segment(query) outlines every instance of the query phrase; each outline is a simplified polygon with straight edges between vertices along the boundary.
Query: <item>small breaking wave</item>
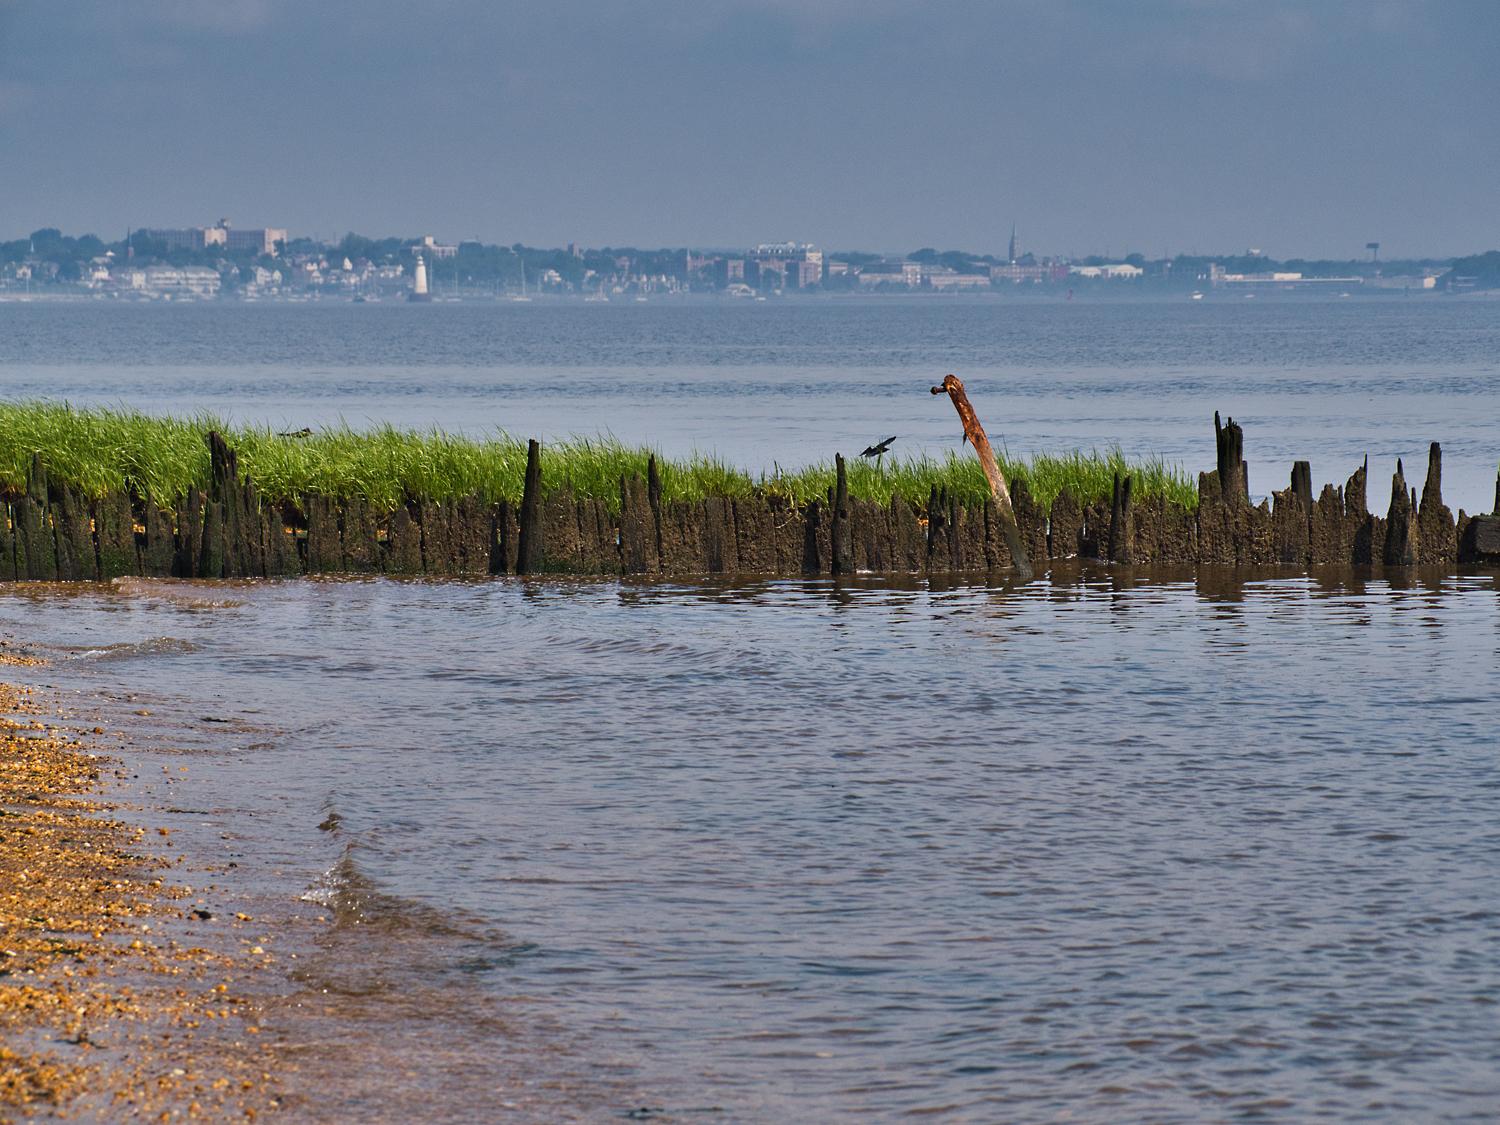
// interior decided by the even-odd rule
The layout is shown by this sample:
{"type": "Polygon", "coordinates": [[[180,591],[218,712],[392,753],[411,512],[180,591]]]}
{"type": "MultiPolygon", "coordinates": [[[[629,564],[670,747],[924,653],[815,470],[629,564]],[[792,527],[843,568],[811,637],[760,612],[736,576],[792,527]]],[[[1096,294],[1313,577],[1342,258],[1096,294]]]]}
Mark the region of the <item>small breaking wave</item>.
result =
{"type": "Polygon", "coordinates": [[[170,637],[157,637],[138,642],[113,644],[76,650],[68,653],[67,660],[113,661],[143,657],[186,654],[201,651],[201,646],[186,639],[170,637]]]}
{"type": "Polygon", "coordinates": [[[148,597],[190,609],[206,609],[235,608],[245,604],[243,600],[229,597],[224,589],[172,579],[153,579],[133,577],[122,577],[111,580],[111,587],[115,593],[130,597],[148,597]]]}
{"type": "Polygon", "coordinates": [[[322,906],[329,910],[336,929],[356,927],[393,934],[410,933],[517,948],[508,935],[478,918],[381,891],[359,867],[353,855],[355,846],[350,843],[336,862],[310,887],[299,896],[301,900],[322,906]]]}

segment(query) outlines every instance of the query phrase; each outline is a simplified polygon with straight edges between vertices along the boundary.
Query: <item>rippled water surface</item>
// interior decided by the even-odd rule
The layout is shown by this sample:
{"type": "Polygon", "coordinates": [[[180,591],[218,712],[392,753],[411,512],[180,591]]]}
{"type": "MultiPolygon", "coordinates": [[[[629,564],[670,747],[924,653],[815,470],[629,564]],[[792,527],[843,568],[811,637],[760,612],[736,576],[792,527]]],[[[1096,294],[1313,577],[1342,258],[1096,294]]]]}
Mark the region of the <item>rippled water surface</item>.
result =
{"type": "MultiPolygon", "coordinates": [[[[1500,1116],[1500,786],[1494,718],[1500,691],[1500,610],[1495,577],[1140,575],[1066,568],[1026,586],[794,581],[705,585],[326,581],[0,588],[0,631],[53,655],[38,677],[144,726],[138,784],[167,785],[174,836],[274,901],[328,910],[332,929],[299,963],[290,1013],[267,1018],[294,1062],[327,1081],[306,1112],[317,1120],[486,1120],[513,1103],[526,1119],[599,1118],[647,1108],[670,1120],[847,1120],[925,1113],[963,1121],[1494,1120],[1500,1116]]],[[[925,389],[949,369],[964,376],[993,437],[1015,453],[1110,446],[1212,468],[1214,409],[1243,422],[1254,493],[1284,486],[1292,459],[1311,459],[1315,484],[1342,480],[1369,454],[1373,507],[1398,456],[1417,480],[1429,440],[1443,442],[1445,500],[1475,512],[1493,503],[1500,385],[1500,301],[1220,301],[1200,302],[888,301],[489,306],[0,306],[0,392],[300,425],[381,422],[553,437],[604,430],[678,454],[704,448],[752,468],[800,464],[898,433],[898,451],[958,449],[953,412],[925,389]]]]}
{"type": "Polygon", "coordinates": [[[1370,455],[1373,502],[1398,457],[1423,466],[1430,441],[1444,445],[1445,497],[1453,509],[1490,510],[1500,449],[1493,421],[1500,396],[1500,301],[1440,298],[1152,301],[891,299],[649,303],[207,305],[187,306],[0,304],[0,393],[179,412],[202,410],[284,428],[378,422],[554,438],[608,431],[677,455],[708,450],[755,471],[803,464],[898,434],[897,453],[957,449],[960,433],[945,402],[926,393],[949,370],[964,377],[994,442],[1017,454],[1119,446],[1132,456],[1160,455],[1196,471],[1214,466],[1212,414],[1219,409],[1244,424],[1253,493],[1286,487],[1293,460],[1310,459],[1315,483],[1342,482],[1370,455]]]}
{"type": "MultiPolygon", "coordinates": [[[[1493,713],[1500,690],[1500,606],[1495,578],[1224,577],[1083,570],[1019,586],[806,582],[695,585],[331,582],[205,586],[161,582],[0,594],[0,630],[49,645],[57,660],[41,677],[65,689],[145,699],[213,748],[179,791],[217,832],[237,833],[291,896],[353,887],[419,935],[452,926],[469,937],[438,946],[420,980],[449,998],[434,1037],[463,1037],[467,1001],[523,996],[591,1066],[643,1092],[671,1120],[803,1120],[935,1112],[960,1120],[1493,1120],[1500,1112],[1500,778],[1493,713]]],[[[341,979],[386,971],[355,957],[336,967],[341,979]]],[[[497,1095],[481,1083],[467,1093],[476,1114],[497,1095]]]]}

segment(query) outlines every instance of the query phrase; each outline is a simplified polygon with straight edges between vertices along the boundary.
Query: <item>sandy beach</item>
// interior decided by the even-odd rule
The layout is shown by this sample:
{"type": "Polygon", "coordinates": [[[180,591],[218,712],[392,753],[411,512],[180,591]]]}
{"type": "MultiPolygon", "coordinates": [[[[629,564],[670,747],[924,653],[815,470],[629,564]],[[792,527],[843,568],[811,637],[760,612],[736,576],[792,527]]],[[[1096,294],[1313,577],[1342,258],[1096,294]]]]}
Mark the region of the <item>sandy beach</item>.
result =
{"type": "MultiPolygon", "coordinates": [[[[279,1104],[268,1050],[259,1040],[259,1004],[248,995],[253,977],[274,960],[257,939],[255,920],[242,912],[225,917],[181,876],[183,867],[167,828],[150,828],[122,809],[117,790],[129,774],[121,759],[100,749],[112,737],[103,725],[63,708],[43,690],[0,683],[0,911],[0,1121],[57,1117],[86,1120],[252,1119],[279,1104]]],[[[40,664],[40,659],[5,648],[0,661],[11,666],[40,664]]]]}

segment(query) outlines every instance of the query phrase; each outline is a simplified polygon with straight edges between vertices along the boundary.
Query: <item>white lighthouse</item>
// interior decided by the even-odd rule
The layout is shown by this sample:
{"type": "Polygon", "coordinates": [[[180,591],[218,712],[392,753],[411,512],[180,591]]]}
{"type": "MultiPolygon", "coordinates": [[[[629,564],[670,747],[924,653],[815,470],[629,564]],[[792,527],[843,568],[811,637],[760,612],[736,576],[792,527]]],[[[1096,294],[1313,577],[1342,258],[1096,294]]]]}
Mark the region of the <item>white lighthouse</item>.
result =
{"type": "Polygon", "coordinates": [[[414,287],[407,299],[412,302],[430,302],[432,298],[429,289],[426,266],[422,257],[418,254],[414,270],[414,287]]]}

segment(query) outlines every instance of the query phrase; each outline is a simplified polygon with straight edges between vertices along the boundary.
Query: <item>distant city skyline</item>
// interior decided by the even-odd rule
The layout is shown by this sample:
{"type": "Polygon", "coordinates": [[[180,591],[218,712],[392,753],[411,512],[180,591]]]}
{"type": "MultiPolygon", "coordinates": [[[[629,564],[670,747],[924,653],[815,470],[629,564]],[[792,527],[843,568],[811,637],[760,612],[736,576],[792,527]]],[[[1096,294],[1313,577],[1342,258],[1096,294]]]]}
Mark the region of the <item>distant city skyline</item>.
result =
{"type": "Polygon", "coordinates": [[[286,0],[175,0],[154,4],[0,2],[0,226],[11,232],[49,225],[117,240],[127,227],[166,227],[231,215],[238,225],[274,224],[311,236],[395,232],[528,245],[749,246],[772,238],[898,253],[922,246],[1005,255],[1013,221],[1023,249],[1056,255],[1227,254],[1258,246],[1270,255],[1357,259],[1371,240],[1390,258],[1463,255],[1500,244],[1491,186],[1500,176],[1490,107],[1500,103],[1500,74],[1487,57],[1500,34],[1500,5],[1482,2],[1149,0],[1126,6],[1071,0],[919,6],[892,0],[665,0],[627,7],[598,0],[555,8],[455,0],[421,10],[389,0],[298,5],[286,0]]]}

